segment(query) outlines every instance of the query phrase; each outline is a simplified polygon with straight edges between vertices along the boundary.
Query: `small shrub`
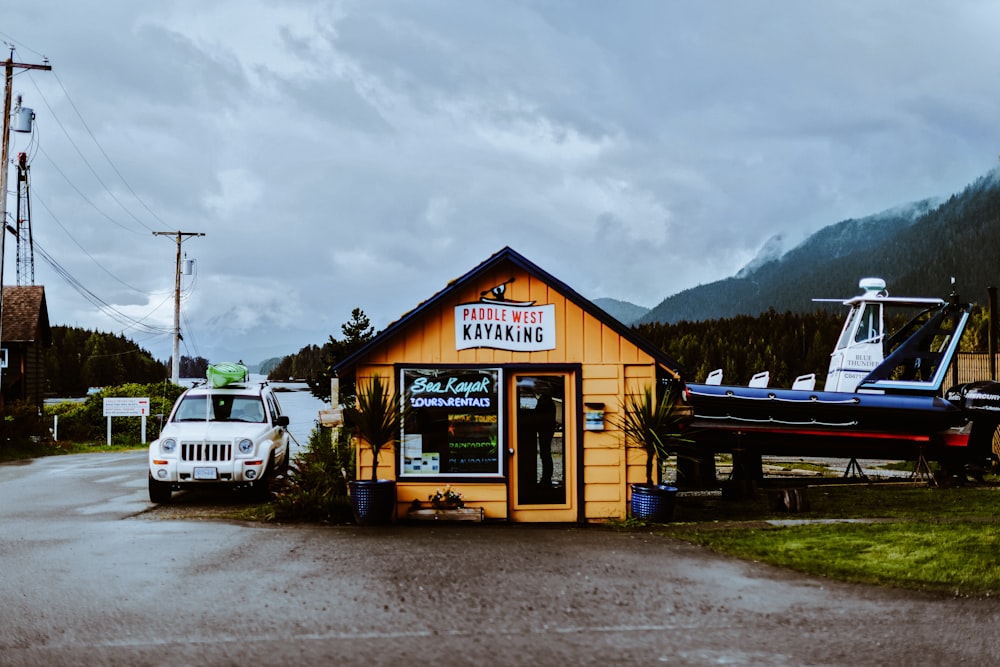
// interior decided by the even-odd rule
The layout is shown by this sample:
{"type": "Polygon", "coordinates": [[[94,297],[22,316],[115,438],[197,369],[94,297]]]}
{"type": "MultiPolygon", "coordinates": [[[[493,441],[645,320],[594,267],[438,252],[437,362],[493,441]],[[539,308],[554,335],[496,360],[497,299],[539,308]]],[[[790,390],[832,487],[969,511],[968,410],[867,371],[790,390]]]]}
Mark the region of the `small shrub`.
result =
{"type": "Polygon", "coordinates": [[[354,449],[347,434],[341,429],[339,439],[335,442],[333,438],[333,429],[317,426],[311,431],[306,450],[293,461],[286,477],[276,480],[272,488],[272,512],[267,518],[273,521],[313,521],[329,523],[348,523],[352,518],[347,482],[354,477],[354,449]]]}
{"type": "Polygon", "coordinates": [[[603,524],[606,528],[616,530],[624,530],[647,529],[651,525],[645,520],[630,515],[622,519],[616,518],[610,519],[603,524]]]}
{"type": "Polygon", "coordinates": [[[19,458],[24,456],[43,455],[51,443],[51,435],[44,417],[35,404],[25,401],[14,401],[5,405],[0,413],[0,456],[19,458]]]}
{"type": "MultiPolygon", "coordinates": [[[[103,413],[103,397],[130,397],[137,398],[148,397],[150,401],[150,414],[147,418],[146,431],[147,443],[158,438],[162,425],[161,417],[166,418],[176,400],[185,388],[168,382],[160,382],[148,384],[129,383],[108,388],[89,396],[82,402],[63,402],[46,407],[46,416],[59,415],[59,439],[82,442],[106,440],[107,420],[103,413]]],[[[141,444],[141,417],[114,417],[112,431],[114,441],[137,446],[141,444]]]]}

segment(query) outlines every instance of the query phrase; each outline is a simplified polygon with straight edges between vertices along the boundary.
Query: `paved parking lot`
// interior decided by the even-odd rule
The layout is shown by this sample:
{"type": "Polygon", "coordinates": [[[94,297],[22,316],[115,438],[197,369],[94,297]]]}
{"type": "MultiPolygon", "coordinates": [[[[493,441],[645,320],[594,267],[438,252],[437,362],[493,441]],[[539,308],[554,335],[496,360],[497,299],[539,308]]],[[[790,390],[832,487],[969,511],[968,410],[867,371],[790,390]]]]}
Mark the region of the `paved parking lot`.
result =
{"type": "Polygon", "coordinates": [[[146,502],[143,459],[131,453],[45,459],[18,466],[0,466],[0,555],[6,572],[0,581],[0,665],[367,664],[416,663],[450,665],[672,664],[815,665],[993,664],[1000,648],[996,630],[1000,607],[993,599],[970,600],[851,585],[797,575],[761,564],[720,557],[695,546],[643,532],[618,532],[599,527],[459,524],[401,525],[379,528],[263,525],[163,517],[146,502]]]}

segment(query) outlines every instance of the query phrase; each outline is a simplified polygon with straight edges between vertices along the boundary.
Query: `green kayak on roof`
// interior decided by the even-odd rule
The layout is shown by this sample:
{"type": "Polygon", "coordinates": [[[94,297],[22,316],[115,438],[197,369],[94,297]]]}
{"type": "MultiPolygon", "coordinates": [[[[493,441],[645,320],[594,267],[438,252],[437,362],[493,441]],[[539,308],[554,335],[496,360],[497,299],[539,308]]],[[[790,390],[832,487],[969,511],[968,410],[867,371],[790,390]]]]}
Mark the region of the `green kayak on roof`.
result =
{"type": "Polygon", "coordinates": [[[236,382],[243,382],[247,380],[249,375],[247,366],[242,364],[225,362],[207,366],[206,378],[211,385],[216,388],[220,388],[236,382]]]}

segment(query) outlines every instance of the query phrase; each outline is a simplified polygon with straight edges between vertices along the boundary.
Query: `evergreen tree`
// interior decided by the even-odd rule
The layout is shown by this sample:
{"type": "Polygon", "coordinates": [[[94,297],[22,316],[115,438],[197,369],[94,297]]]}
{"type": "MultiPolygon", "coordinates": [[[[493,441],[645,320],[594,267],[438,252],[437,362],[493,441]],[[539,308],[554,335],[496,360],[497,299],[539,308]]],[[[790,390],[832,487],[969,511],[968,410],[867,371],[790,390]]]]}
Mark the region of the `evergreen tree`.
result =
{"type": "Polygon", "coordinates": [[[182,356],[179,365],[179,371],[180,377],[187,378],[205,378],[209,364],[208,360],[200,356],[193,358],[186,356],[182,356]]]}
{"type": "Polygon", "coordinates": [[[160,381],[167,375],[166,366],[123,336],[63,326],[52,326],[52,344],[45,352],[46,375],[49,393],[59,396],[85,395],[89,387],[114,385],[128,382],[145,383],[160,381]]]}
{"type": "MultiPolygon", "coordinates": [[[[362,309],[356,308],[352,311],[350,320],[341,325],[342,339],[338,339],[331,335],[322,346],[311,345],[301,348],[297,353],[285,356],[272,365],[268,373],[268,379],[280,382],[289,378],[305,379],[313,395],[324,401],[329,401],[333,366],[339,361],[352,353],[375,336],[376,332],[369,319],[362,309]]],[[[354,394],[354,386],[352,382],[342,381],[340,385],[341,401],[349,404],[354,394]]]]}

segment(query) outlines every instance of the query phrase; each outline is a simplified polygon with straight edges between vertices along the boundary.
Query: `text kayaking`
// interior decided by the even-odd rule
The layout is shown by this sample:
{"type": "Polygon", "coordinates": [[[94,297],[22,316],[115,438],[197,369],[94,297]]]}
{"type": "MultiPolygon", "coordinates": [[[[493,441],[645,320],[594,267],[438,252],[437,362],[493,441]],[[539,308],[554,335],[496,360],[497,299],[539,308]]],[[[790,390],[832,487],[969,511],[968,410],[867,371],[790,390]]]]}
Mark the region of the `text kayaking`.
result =
{"type": "Polygon", "coordinates": [[[455,308],[455,324],[456,346],[458,350],[477,347],[519,351],[535,351],[555,349],[555,304],[537,305],[528,305],[493,303],[488,304],[476,303],[460,305],[455,308]]]}

